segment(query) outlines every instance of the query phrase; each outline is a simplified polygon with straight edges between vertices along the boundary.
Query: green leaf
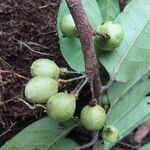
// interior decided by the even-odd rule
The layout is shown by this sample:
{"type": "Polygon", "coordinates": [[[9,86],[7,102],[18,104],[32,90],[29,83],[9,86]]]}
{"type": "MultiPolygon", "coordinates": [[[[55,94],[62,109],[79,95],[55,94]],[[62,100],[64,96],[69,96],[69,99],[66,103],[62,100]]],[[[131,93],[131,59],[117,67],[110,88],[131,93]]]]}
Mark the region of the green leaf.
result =
{"type": "Polygon", "coordinates": [[[103,53],[100,57],[99,59],[101,63],[102,63],[109,73],[111,75],[116,75],[116,80],[118,81],[125,82],[129,80],[134,74],[138,69],[139,65],[144,61],[149,59],[150,55],[150,48],[149,44],[150,34],[150,1],[148,0],[132,0],[127,6],[121,14],[117,17],[115,21],[120,23],[121,24],[124,31],[124,37],[123,41],[119,47],[112,52],[103,53]]]}
{"type": "MultiPolygon", "coordinates": [[[[126,83],[115,82],[112,87],[108,90],[108,96],[112,107],[110,112],[111,112],[110,116],[108,116],[107,120],[107,124],[117,126],[121,121],[123,122],[120,126],[126,122],[128,116],[129,118],[130,114],[132,119],[135,116],[131,114],[132,110],[137,110],[137,112],[140,110],[147,110],[147,107],[141,107],[141,99],[150,92],[150,79],[147,78],[150,76],[150,60],[148,60],[144,62],[139,66],[139,69],[132,78],[131,80],[130,80],[126,83]]],[[[124,134],[121,134],[121,137],[123,137],[129,133],[140,124],[150,119],[150,111],[146,117],[139,116],[141,115],[137,113],[137,116],[141,117],[140,121],[133,125],[131,129],[130,127],[124,134]]],[[[105,142],[105,145],[101,145],[100,148],[101,150],[104,149],[106,150],[113,146],[114,145],[109,143],[108,146],[105,142]]],[[[150,100],[150,96],[145,98],[149,101],[150,100]]],[[[135,113],[133,114],[136,114],[136,111],[134,111],[135,113]]],[[[141,114],[143,113],[141,112],[140,112],[141,114]]],[[[126,127],[128,127],[127,124],[126,127]]]]}
{"type": "MultiPolygon", "coordinates": [[[[116,126],[119,131],[120,136],[119,140],[120,140],[131,132],[141,124],[148,121],[149,119],[150,121],[150,108],[149,110],[150,97],[145,97],[143,100],[142,98],[139,104],[138,104],[133,108],[123,117],[117,122],[112,124],[115,126],[116,126]]],[[[104,145],[100,145],[100,150],[108,150],[116,143],[105,143],[104,145]]]]}
{"type": "Polygon", "coordinates": [[[110,114],[107,119],[107,124],[112,125],[112,124],[114,125],[115,124],[125,116],[135,107],[136,107],[136,106],[141,100],[146,95],[150,92],[150,79],[148,79],[142,82],[131,91],[119,101],[112,107],[111,108],[110,114]]]}
{"type": "Polygon", "coordinates": [[[77,123],[74,122],[76,121],[70,120],[62,125],[64,126],[61,126],[57,124],[57,123],[47,117],[39,120],[27,127],[11,139],[3,145],[0,149],[1,150],[8,150],[12,149],[17,150],[48,150],[52,147],[69,133],[73,128],[77,126],[77,123]]]}
{"type": "Polygon", "coordinates": [[[139,149],[140,150],[150,150],[150,144],[146,144],[139,149]]]}
{"type": "Polygon", "coordinates": [[[127,0],[126,4],[127,3],[128,3],[132,1],[133,0],[127,0]]]}
{"type": "Polygon", "coordinates": [[[139,84],[142,80],[146,79],[150,74],[150,59],[146,61],[141,63],[139,66],[138,70],[136,72],[128,82],[124,83],[118,82],[114,82],[114,83],[110,88],[108,91],[108,94],[109,100],[111,104],[111,106],[115,105],[115,103],[117,103],[123,96],[127,95],[129,91],[139,84]]]}
{"type": "MultiPolygon", "coordinates": [[[[62,17],[66,14],[70,13],[66,3],[65,0],[62,0],[59,10],[58,14],[57,23],[57,27],[59,36],[60,48],[63,56],[69,65],[70,67],[79,72],[83,72],[85,70],[84,63],[84,59],[79,38],[73,38],[61,37],[63,36],[60,30],[60,21],[62,17]]],[[[88,16],[88,18],[93,28],[96,29],[98,24],[100,24],[102,19],[100,13],[99,8],[95,0],[82,0],[82,3],[85,10],[88,16]]]]}
{"type": "Polygon", "coordinates": [[[117,17],[120,12],[119,4],[118,0],[97,0],[97,2],[100,8],[101,13],[103,18],[103,22],[106,21],[112,21],[117,17]]]}
{"type": "Polygon", "coordinates": [[[77,144],[77,143],[70,139],[65,138],[61,140],[50,149],[50,150],[76,150],[74,149],[80,146],[77,144]],[[64,148],[65,146],[65,149],[64,148]]]}

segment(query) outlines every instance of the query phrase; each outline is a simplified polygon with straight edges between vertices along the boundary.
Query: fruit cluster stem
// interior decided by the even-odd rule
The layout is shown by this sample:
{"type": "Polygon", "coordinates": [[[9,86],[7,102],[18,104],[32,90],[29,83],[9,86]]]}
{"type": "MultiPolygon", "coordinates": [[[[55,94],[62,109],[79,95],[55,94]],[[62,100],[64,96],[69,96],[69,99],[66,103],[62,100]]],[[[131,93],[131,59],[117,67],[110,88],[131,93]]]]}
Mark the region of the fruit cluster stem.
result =
{"type": "Polygon", "coordinates": [[[77,28],[77,30],[81,44],[83,52],[85,65],[85,72],[88,78],[90,79],[93,84],[94,91],[94,97],[97,99],[99,97],[101,90],[102,86],[99,73],[98,65],[95,51],[94,47],[94,43],[92,39],[93,33],[94,32],[93,29],[90,24],[86,13],[82,5],[81,0],[66,0],[68,6],[72,15],[77,28]]]}

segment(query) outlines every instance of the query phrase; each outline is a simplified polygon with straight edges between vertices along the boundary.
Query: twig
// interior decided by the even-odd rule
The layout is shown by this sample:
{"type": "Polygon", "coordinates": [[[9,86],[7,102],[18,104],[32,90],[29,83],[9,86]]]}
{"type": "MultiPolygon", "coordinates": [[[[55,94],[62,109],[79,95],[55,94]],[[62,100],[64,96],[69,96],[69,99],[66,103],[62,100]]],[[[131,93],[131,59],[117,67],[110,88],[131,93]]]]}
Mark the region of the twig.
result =
{"type": "Polygon", "coordinates": [[[78,89],[76,87],[76,92],[74,89],[74,93],[77,97],[78,96],[80,92],[85,85],[88,81],[90,79],[86,78],[84,82],[81,84],[79,83],[78,87],[77,85],[78,89]]]}
{"type": "Polygon", "coordinates": [[[101,84],[99,72],[98,65],[95,52],[94,45],[92,38],[93,34],[93,30],[90,24],[87,16],[83,7],[81,3],[81,0],[66,0],[71,13],[75,22],[77,29],[79,37],[81,43],[84,56],[85,66],[85,72],[90,80],[93,80],[94,94],[94,95],[96,99],[99,97],[100,93],[100,91],[102,84],[101,84]]]}
{"type": "Polygon", "coordinates": [[[67,80],[63,79],[58,79],[58,82],[65,82],[66,83],[78,80],[85,78],[86,78],[86,75],[84,75],[70,79],[67,80]]]}
{"type": "Polygon", "coordinates": [[[80,73],[75,71],[69,71],[66,73],[73,74],[82,74],[84,73],[80,73]]]}
{"type": "Polygon", "coordinates": [[[3,105],[10,102],[15,101],[11,99],[3,102],[2,101],[2,105],[3,105]]]}
{"type": "MultiPolygon", "coordinates": [[[[0,73],[0,81],[2,89],[3,92],[5,89],[2,77],[1,72],[0,73]]],[[[0,96],[1,96],[1,95],[0,94],[0,96]]]]}
{"type": "MultiPolygon", "coordinates": [[[[77,90],[81,87],[84,82],[84,79],[82,79],[75,88],[75,89],[70,93],[75,94],[77,90]]],[[[77,96],[78,96],[78,95],[77,94],[77,96]]]]}
{"type": "Polygon", "coordinates": [[[15,124],[16,126],[16,122],[14,123],[5,131],[1,134],[0,133],[0,138],[6,134],[11,131],[11,130],[14,126],[15,124]]]}
{"type": "Polygon", "coordinates": [[[51,2],[47,4],[39,7],[39,9],[43,9],[51,6],[58,6],[58,4],[57,3],[53,3],[51,2]]]}
{"type": "Polygon", "coordinates": [[[134,137],[134,141],[138,142],[136,143],[141,143],[146,136],[148,136],[148,135],[150,132],[150,122],[147,122],[143,124],[139,127],[138,128],[136,132],[135,133],[134,137]]]}
{"type": "Polygon", "coordinates": [[[90,80],[90,86],[91,96],[93,100],[94,98],[94,89],[92,80],[90,80]]]}
{"type": "MultiPolygon", "coordinates": [[[[94,44],[92,39],[93,33],[94,32],[90,24],[86,13],[82,5],[81,0],[66,0],[71,13],[75,22],[77,29],[77,30],[81,44],[84,56],[85,66],[85,72],[88,78],[92,81],[93,87],[93,94],[96,100],[97,100],[100,95],[102,87],[99,71],[96,55],[94,47],[94,44]]],[[[93,146],[93,148],[94,150],[96,146],[94,145],[97,145],[98,136],[95,136],[99,134],[98,133],[97,131],[96,134],[93,138],[91,142],[93,146]]]]}
{"type": "Polygon", "coordinates": [[[31,42],[24,42],[30,45],[33,45],[41,47],[44,49],[49,49],[49,47],[44,46],[37,43],[31,42]]]}
{"type": "Polygon", "coordinates": [[[0,63],[3,68],[12,68],[12,66],[7,62],[6,62],[4,58],[0,56],[0,63]]]}
{"type": "Polygon", "coordinates": [[[114,76],[110,76],[110,78],[107,84],[103,86],[102,85],[101,92],[102,93],[108,89],[109,87],[110,89],[110,87],[115,80],[117,78],[114,76]]]}
{"type": "Polygon", "coordinates": [[[124,9],[126,5],[126,0],[118,0],[119,2],[120,11],[121,13],[124,9]]]}
{"type": "Polygon", "coordinates": [[[0,124],[3,126],[5,126],[5,122],[1,119],[3,118],[0,118],[0,124]]]}
{"type": "Polygon", "coordinates": [[[17,73],[13,71],[1,70],[0,68],[0,73],[9,73],[17,76],[18,77],[28,80],[30,79],[26,77],[17,73]]]}
{"type": "MultiPolygon", "coordinates": [[[[76,148],[76,150],[84,149],[89,147],[93,145],[95,143],[97,143],[99,132],[95,131],[97,132],[93,132],[93,138],[90,142],[86,144],[81,146],[81,147],[76,148]]],[[[97,147],[96,148],[97,150],[97,147]]]]}
{"type": "Polygon", "coordinates": [[[22,45],[23,45],[31,51],[38,54],[48,56],[55,56],[51,54],[50,54],[37,51],[34,50],[26,44],[26,43],[19,40],[15,40],[22,45]]]}
{"type": "Polygon", "coordinates": [[[46,109],[46,107],[40,104],[36,104],[33,106],[28,103],[22,99],[20,99],[18,100],[22,102],[30,108],[30,109],[34,109],[38,107],[45,109],[46,109]]]}
{"type": "Polygon", "coordinates": [[[118,142],[119,144],[127,147],[130,148],[134,149],[138,149],[139,147],[140,146],[136,146],[126,143],[122,142],[118,142]]]}
{"type": "Polygon", "coordinates": [[[29,109],[34,110],[32,109],[38,108],[36,107],[42,108],[46,110],[46,107],[45,106],[40,104],[36,104],[33,106],[29,104],[29,103],[24,100],[20,98],[17,100],[13,100],[11,99],[4,102],[1,102],[1,105],[5,105],[6,103],[13,102],[23,102],[27,107],[28,105],[29,109]]]}

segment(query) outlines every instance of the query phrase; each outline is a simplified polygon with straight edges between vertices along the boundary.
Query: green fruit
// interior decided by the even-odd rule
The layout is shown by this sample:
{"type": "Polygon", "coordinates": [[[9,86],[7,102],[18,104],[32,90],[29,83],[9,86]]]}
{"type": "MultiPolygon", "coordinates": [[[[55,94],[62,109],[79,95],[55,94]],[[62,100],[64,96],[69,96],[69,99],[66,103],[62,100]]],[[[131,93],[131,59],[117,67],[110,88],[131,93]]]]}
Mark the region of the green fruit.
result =
{"type": "Polygon", "coordinates": [[[85,106],[82,110],[80,115],[80,119],[81,123],[86,129],[94,131],[92,130],[98,130],[102,129],[106,121],[106,114],[105,110],[99,105],[93,106],[86,105],[88,106],[85,106]]]}
{"type": "Polygon", "coordinates": [[[109,105],[110,103],[108,97],[108,95],[105,95],[102,97],[101,98],[99,101],[101,102],[101,104],[105,105],[109,105]]]}
{"type": "Polygon", "coordinates": [[[43,76],[43,75],[45,76],[46,75],[52,78],[57,79],[59,76],[60,70],[58,66],[52,61],[49,59],[39,59],[35,61],[32,63],[30,70],[31,68],[31,74],[33,77],[41,75],[43,76]]]}
{"type": "Polygon", "coordinates": [[[116,142],[119,138],[119,132],[116,127],[112,126],[108,126],[103,129],[102,135],[104,142],[111,142],[109,143],[113,142],[112,143],[116,142]]]}
{"type": "Polygon", "coordinates": [[[31,102],[36,103],[46,103],[49,98],[53,95],[58,92],[58,82],[55,80],[46,76],[37,76],[33,78],[27,83],[27,84],[25,88],[25,95],[27,99],[31,102]]]}
{"type": "Polygon", "coordinates": [[[97,45],[99,49],[110,51],[115,49],[119,46],[123,39],[124,35],[123,29],[122,28],[120,24],[118,23],[113,22],[109,21],[107,22],[106,22],[102,24],[97,27],[97,32],[101,34],[109,35],[110,38],[104,40],[101,36],[97,35],[95,39],[95,44],[97,48],[97,45]]]}
{"type": "Polygon", "coordinates": [[[58,93],[49,98],[49,99],[47,103],[47,112],[48,116],[52,118],[52,119],[57,121],[59,122],[63,122],[71,118],[73,115],[75,111],[76,105],[76,100],[75,96],[67,93],[61,92],[59,93],[58,93]]]}
{"type": "Polygon", "coordinates": [[[68,74],[68,69],[66,68],[60,68],[60,75],[62,76],[66,76],[64,75],[68,74]]]}
{"type": "Polygon", "coordinates": [[[66,15],[62,18],[60,22],[60,26],[61,32],[62,32],[64,36],[69,37],[73,37],[77,36],[77,32],[75,24],[73,19],[71,15],[72,14],[68,14],[66,15]]]}

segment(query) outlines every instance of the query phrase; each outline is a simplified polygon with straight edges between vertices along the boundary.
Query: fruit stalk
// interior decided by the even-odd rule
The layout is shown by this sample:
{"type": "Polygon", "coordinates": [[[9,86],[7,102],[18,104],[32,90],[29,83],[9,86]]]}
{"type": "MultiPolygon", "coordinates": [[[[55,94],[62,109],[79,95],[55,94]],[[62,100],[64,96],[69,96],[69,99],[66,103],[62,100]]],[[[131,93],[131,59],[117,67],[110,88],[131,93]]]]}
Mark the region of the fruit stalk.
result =
{"type": "Polygon", "coordinates": [[[94,46],[94,44],[92,40],[93,32],[94,32],[90,24],[85,11],[81,3],[81,0],[66,0],[69,8],[72,15],[77,28],[77,30],[81,44],[84,56],[85,66],[85,72],[86,74],[93,84],[94,92],[94,97],[97,99],[99,97],[102,86],[99,73],[97,60],[95,51],[94,46]]]}

